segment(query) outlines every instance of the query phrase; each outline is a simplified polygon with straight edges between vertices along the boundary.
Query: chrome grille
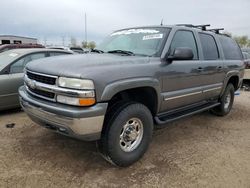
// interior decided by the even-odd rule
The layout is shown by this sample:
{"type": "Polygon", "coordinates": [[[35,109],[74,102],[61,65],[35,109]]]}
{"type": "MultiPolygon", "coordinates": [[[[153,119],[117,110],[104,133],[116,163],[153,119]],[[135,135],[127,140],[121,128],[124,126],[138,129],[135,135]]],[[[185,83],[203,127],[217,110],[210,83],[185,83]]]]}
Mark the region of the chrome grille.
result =
{"type": "Polygon", "coordinates": [[[32,88],[28,86],[28,89],[33,93],[37,95],[39,95],[47,98],[54,99],[55,97],[55,93],[44,91],[37,89],[32,89],[32,88]]]}
{"type": "Polygon", "coordinates": [[[56,83],[56,77],[48,76],[46,76],[42,74],[35,73],[28,71],[27,70],[27,74],[26,72],[28,78],[39,82],[51,85],[55,85],[56,83]]]}
{"type": "Polygon", "coordinates": [[[47,100],[51,101],[56,102],[57,95],[62,95],[72,97],[86,97],[84,98],[91,97],[95,97],[95,91],[93,90],[83,90],[71,89],[60,87],[57,85],[57,81],[58,77],[56,76],[48,75],[40,73],[33,72],[28,70],[26,70],[26,74],[24,76],[24,80],[27,92],[31,95],[35,97],[38,97],[47,100]]]}
{"type": "Polygon", "coordinates": [[[27,88],[27,91],[32,95],[36,97],[38,97],[52,101],[55,101],[56,94],[53,92],[48,91],[44,90],[41,89],[36,87],[37,82],[38,83],[41,83],[46,85],[48,86],[52,86],[52,87],[56,85],[56,83],[57,77],[34,72],[30,71],[27,70],[26,73],[25,77],[27,77],[30,82],[25,81],[25,84],[27,88]],[[34,84],[33,86],[31,85],[34,84]]]}

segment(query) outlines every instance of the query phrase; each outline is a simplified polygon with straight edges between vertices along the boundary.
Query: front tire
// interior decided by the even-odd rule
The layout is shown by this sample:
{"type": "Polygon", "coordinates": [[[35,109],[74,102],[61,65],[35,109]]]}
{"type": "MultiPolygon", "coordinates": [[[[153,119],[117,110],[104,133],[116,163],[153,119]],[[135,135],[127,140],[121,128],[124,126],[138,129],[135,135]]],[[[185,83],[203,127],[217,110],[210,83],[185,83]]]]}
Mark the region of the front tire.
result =
{"type": "Polygon", "coordinates": [[[229,83],[226,88],[223,94],[219,100],[220,104],[221,105],[217,106],[211,110],[212,113],[218,116],[224,116],[228,114],[231,110],[233,105],[234,99],[234,94],[235,90],[233,84],[229,83]]]}
{"type": "Polygon", "coordinates": [[[152,137],[153,129],[153,119],[151,113],[147,107],[142,104],[138,103],[126,103],[124,104],[120,104],[119,107],[115,105],[115,109],[111,110],[107,121],[101,139],[99,143],[100,150],[107,161],[113,164],[121,167],[125,167],[130,165],[139,160],[143,155],[146,151],[150,143],[152,137]]]}

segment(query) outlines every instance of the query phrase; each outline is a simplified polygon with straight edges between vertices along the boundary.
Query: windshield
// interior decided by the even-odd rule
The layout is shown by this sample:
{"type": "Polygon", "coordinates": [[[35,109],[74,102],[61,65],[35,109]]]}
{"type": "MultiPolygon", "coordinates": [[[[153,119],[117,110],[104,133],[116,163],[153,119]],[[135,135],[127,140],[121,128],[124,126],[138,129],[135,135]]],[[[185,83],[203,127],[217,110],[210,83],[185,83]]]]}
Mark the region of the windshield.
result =
{"type": "Polygon", "coordinates": [[[160,56],[161,50],[162,50],[165,39],[169,32],[169,28],[157,28],[159,27],[154,28],[150,27],[152,28],[139,28],[123,30],[117,31],[113,33],[104,40],[97,48],[99,50],[106,52],[118,51],[119,52],[124,51],[131,52],[135,55],[154,56],[160,56]]]}

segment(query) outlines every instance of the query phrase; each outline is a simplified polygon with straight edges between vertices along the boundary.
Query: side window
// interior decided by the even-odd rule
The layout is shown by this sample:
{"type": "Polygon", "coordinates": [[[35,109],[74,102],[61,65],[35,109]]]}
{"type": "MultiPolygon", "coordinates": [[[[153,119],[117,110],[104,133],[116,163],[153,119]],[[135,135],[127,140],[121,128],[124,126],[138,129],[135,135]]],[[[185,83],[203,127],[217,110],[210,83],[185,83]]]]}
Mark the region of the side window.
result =
{"type": "Polygon", "coordinates": [[[12,74],[17,73],[22,73],[24,68],[27,63],[33,60],[34,60],[38,59],[43,58],[45,57],[45,53],[37,53],[35,54],[31,54],[24,57],[19,60],[12,65],[11,65],[10,69],[10,73],[12,74]]]}
{"type": "Polygon", "coordinates": [[[219,35],[219,39],[221,43],[223,51],[225,58],[225,59],[230,60],[242,60],[243,58],[242,53],[238,45],[234,40],[229,37],[221,35],[220,37],[219,35]]]}
{"type": "Polygon", "coordinates": [[[214,60],[219,59],[219,57],[218,48],[214,38],[212,35],[201,33],[199,33],[199,38],[200,36],[201,43],[204,59],[205,60],[214,60]]]}
{"type": "Polygon", "coordinates": [[[24,68],[24,67],[29,60],[29,57],[27,56],[25,57],[24,57],[20,59],[12,65],[11,65],[10,69],[10,73],[13,74],[18,73],[22,73],[24,68]]]}
{"type": "Polygon", "coordinates": [[[197,60],[198,58],[198,52],[196,42],[193,33],[190,31],[177,31],[175,34],[174,39],[173,37],[172,43],[170,49],[170,53],[173,54],[174,50],[179,47],[186,47],[191,48],[194,54],[194,58],[193,59],[197,60]]]}
{"type": "MultiPolygon", "coordinates": [[[[44,58],[46,56],[45,53],[38,53],[29,55],[30,57],[30,61],[36,60],[37,59],[44,58]]],[[[28,62],[27,61],[27,63],[28,63],[28,62]]]]}
{"type": "Polygon", "coordinates": [[[49,52],[49,55],[52,56],[66,55],[68,53],[55,52],[49,52]]]}

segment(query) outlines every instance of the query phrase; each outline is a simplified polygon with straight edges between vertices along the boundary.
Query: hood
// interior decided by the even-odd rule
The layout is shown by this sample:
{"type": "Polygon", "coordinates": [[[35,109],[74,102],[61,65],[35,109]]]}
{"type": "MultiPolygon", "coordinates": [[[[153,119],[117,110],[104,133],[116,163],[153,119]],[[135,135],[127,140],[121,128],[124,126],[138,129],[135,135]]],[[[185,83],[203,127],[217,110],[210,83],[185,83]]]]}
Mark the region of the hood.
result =
{"type": "Polygon", "coordinates": [[[141,64],[149,63],[149,57],[127,56],[122,56],[114,54],[101,54],[89,53],[91,54],[73,55],[69,55],[46,58],[36,60],[29,63],[26,67],[29,70],[36,72],[53,75],[60,76],[80,78],[87,78],[92,79],[95,74],[100,74],[109,72],[111,73],[113,69],[121,71],[118,72],[122,72],[124,67],[131,66],[137,66],[141,64]]]}

